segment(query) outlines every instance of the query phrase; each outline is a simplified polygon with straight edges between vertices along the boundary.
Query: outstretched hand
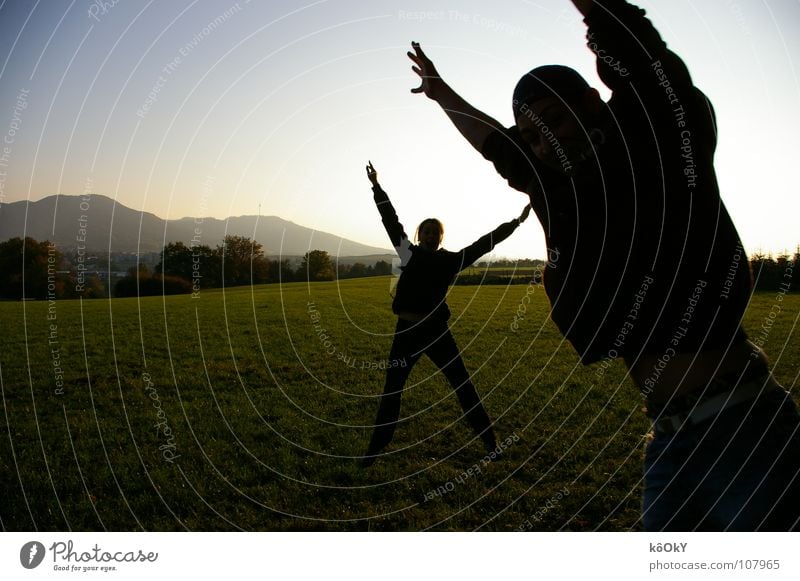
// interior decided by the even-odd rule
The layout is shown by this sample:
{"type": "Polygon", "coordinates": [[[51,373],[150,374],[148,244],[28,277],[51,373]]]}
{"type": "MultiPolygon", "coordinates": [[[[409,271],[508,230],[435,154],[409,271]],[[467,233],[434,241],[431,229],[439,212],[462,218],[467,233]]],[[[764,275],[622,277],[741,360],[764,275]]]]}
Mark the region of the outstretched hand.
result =
{"type": "Polygon", "coordinates": [[[527,204],[518,218],[519,225],[520,224],[522,224],[528,217],[530,213],[531,209],[531,205],[527,204]]]}
{"type": "Polygon", "coordinates": [[[408,57],[414,62],[415,66],[412,66],[412,70],[421,78],[421,83],[419,87],[411,89],[411,93],[423,93],[428,97],[434,100],[437,100],[437,89],[444,83],[431,60],[427,57],[421,48],[420,44],[412,41],[412,47],[415,52],[407,52],[408,57]]]}
{"type": "Polygon", "coordinates": [[[378,186],[378,180],[377,173],[370,160],[366,167],[367,175],[370,181],[374,186],[378,186]]]}

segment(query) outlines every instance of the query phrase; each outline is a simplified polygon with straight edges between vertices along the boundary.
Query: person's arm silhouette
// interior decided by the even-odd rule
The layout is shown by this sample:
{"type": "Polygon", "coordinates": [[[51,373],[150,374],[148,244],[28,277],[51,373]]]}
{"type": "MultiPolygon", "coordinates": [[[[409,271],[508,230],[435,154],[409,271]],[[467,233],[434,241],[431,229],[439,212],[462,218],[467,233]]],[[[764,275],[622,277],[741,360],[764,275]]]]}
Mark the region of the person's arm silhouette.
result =
{"type": "Polygon", "coordinates": [[[456,267],[458,272],[470,266],[482,256],[492,251],[495,246],[509,237],[516,229],[521,224],[526,220],[529,215],[531,208],[530,204],[525,206],[519,217],[501,225],[493,231],[483,236],[469,246],[464,248],[455,255],[457,262],[456,267]]]}
{"type": "Polygon", "coordinates": [[[385,228],[392,244],[401,260],[401,264],[405,265],[410,258],[412,245],[404,229],[388,196],[379,183],[377,173],[374,167],[370,161],[366,167],[367,176],[373,186],[374,200],[377,208],[380,214],[385,228]]]}
{"type": "Polygon", "coordinates": [[[433,63],[424,53],[419,43],[412,42],[413,52],[409,51],[407,55],[413,62],[412,70],[421,78],[420,86],[410,90],[413,94],[423,93],[428,97],[439,104],[459,131],[476,150],[480,151],[487,136],[495,130],[502,127],[501,123],[474,107],[457,94],[440,76],[433,63]]]}
{"type": "Polygon", "coordinates": [[[614,91],[628,89],[632,81],[636,84],[637,91],[655,95],[661,103],[675,91],[684,99],[691,98],[689,91],[692,87],[692,81],[687,68],[679,56],[670,50],[642,9],[623,0],[607,0],[600,5],[590,1],[572,0],[584,16],[584,21],[588,26],[587,45],[595,55],[598,74],[604,84],[614,91]]]}

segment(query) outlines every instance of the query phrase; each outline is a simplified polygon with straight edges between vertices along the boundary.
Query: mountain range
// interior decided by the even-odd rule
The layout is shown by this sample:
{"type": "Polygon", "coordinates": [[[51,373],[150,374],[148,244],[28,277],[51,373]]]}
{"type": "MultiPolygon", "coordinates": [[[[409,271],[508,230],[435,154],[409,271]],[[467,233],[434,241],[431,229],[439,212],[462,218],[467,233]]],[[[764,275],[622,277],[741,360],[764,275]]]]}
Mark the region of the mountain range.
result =
{"type": "Polygon", "coordinates": [[[37,201],[19,201],[0,205],[0,242],[16,237],[30,236],[38,241],[51,240],[62,251],[74,250],[82,245],[88,252],[159,252],[166,242],[182,242],[189,246],[194,239],[196,243],[215,247],[221,243],[225,235],[236,235],[254,239],[262,245],[267,256],[299,256],[311,250],[323,250],[336,257],[383,257],[394,254],[392,250],[365,245],[334,234],[314,230],[274,216],[244,215],[225,219],[187,217],[167,221],[151,213],[135,210],[123,205],[104,195],[94,194],[89,196],[52,195],[37,201]]]}

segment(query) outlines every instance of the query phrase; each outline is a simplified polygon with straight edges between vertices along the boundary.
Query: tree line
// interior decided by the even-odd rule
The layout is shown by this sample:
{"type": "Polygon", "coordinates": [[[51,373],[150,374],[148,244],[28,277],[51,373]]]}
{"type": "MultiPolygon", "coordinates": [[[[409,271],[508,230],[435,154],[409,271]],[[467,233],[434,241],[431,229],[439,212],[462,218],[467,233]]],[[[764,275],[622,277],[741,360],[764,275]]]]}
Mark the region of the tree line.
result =
{"type": "Polygon", "coordinates": [[[314,250],[307,252],[296,267],[289,259],[275,260],[267,257],[261,244],[246,237],[229,235],[215,248],[205,245],[186,245],[181,242],[170,242],[163,247],[158,263],[152,269],[143,263],[130,268],[124,276],[115,281],[104,281],[95,270],[87,272],[85,261],[67,264],[63,253],[48,241],[39,242],[31,238],[14,238],[0,244],[0,299],[99,298],[111,295],[116,297],[190,293],[202,289],[297,281],[321,281],[391,274],[391,265],[383,259],[370,266],[359,262],[352,264],[337,264],[326,251],[314,250]]]}
{"type": "MultiPolygon", "coordinates": [[[[228,235],[215,248],[205,245],[186,245],[181,242],[170,242],[163,247],[159,261],[152,270],[143,264],[130,268],[125,275],[114,281],[103,280],[95,271],[88,270],[73,258],[71,264],[65,264],[64,255],[48,241],[39,242],[29,237],[10,239],[0,244],[0,299],[102,298],[110,295],[119,297],[190,293],[202,289],[283,282],[306,281],[311,282],[392,274],[392,266],[382,259],[371,265],[358,262],[351,264],[336,263],[326,251],[310,250],[295,267],[290,259],[275,260],[265,256],[262,245],[246,237],[228,235]]],[[[793,257],[787,254],[776,256],[754,253],[750,258],[755,290],[791,292],[800,290],[800,285],[796,281],[800,274],[800,246],[793,257]]],[[[510,267],[542,263],[536,260],[504,261],[510,267]]],[[[478,285],[488,283],[484,275],[472,275],[478,285]]]]}
{"type": "Polygon", "coordinates": [[[119,281],[115,287],[115,296],[130,296],[154,294],[174,294],[197,291],[201,289],[300,281],[330,281],[340,278],[350,278],[391,274],[391,265],[384,260],[369,266],[358,262],[351,265],[335,265],[328,252],[320,250],[311,250],[304,255],[299,265],[295,269],[289,259],[276,260],[266,257],[261,244],[246,237],[227,235],[222,244],[213,249],[206,245],[186,245],[181,242],[171,242],[164,246],[159,262],[152,273],[142,268],[119,281]],[[149,292],[151,286],[159,287],[153,293],[149,292]]]}
{"type": "Polygon", "coordinates": [[[787,254],[783,254],[774,258],[770,255],[755,253],[751,255],[750,262],[754,283],[755,290],[784,291],[800,291],[800,245],[792,258],[787,254]]]}

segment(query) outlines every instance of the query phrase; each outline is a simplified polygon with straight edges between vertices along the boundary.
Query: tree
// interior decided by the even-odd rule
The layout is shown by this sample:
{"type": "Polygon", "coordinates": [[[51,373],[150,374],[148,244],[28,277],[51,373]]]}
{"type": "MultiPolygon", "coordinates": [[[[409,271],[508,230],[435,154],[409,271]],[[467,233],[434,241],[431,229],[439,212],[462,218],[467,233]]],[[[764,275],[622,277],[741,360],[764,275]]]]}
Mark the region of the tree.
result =
{"type": "Polygon", "coordinates": [[[96,275],[89,275],[84,278],[84,283],[79,287],[73,283],[68,288],[72,289],[76,297],[81,297],[85,299],[96,298],[107,298],[107,291],[106,286],[102,280],[96,275]]]}
{"type": "Polygon", "coordinates": [[[298,274],[305,277],[309,281],[329,281],[335,279],[335,271],[329,255],[326,251],[316,250],[305,253],[298,274]]]}
{"type": "Polygon", "coordinates": [[[270,260],[268,266],[267,282],[288,282],[294,280],[295,276],[295,273],[291,265],[291,261],[287,259],[285,259],[278,261],[274,260],[270,260]]]}
{"type": "Polygon", "coordinates": [[[216,251],[221,260],[222,273],[225,286],[233,286],[263,282],[267,280],[270,265],[264,255],[263,248],[261,244],[246,237],[227,235],[221,246],[217,246],[216,251]]]}
{"type": "Polygon", "coordinates": [[[114,296],[119,297],[124,297],[139,296],[139,287],[141,282],[145,279],[151,277],[145,264],[140,264],[129,268],[126,276],[118,280],[114,287],[114,296]]]}
{"type": "Polygon", "coordinates": [[[363,277],[367,275],[367,270],[366,265],[360,262],[355,262],[357,263],[352,264],[348,274],[350,278],[354,278],[363,277]]]}
{"type": "Polygon", "coordinates": [[[160,274],[151,274],[145,264],[132,267],[128,270],[128,275],[117,281],[114,291],[115,297],[152,296],[179,294],[186,294],[192,292],[192,284],[182,277],[160,274]]]}
{"type": "Polygon", "coordinates": [[[193,278],[192,280],[193,286],[199,286],[205,288],[216,288],[222,286],[222,258],[220,253],[206,245],[192,247],[193,257],[193,261],[198,261],[197,271],[193,270],[193,278]]]}
{"type": "Polygon", "coordinates": [[[261,256],[254,257],[251,263],[251,279],[253,284],[262,284],[269,281],[269,260],[263,256],[263,250],[261,256]]]}
{"type": "Polygon", "coordinates": [[[32,298],[43,299],[48,297],[48,284],[53,297],[60,295],[63,289],[63,280],[54,273],[60,266],[62,256],[49,241],[38,242],[29,236],[24,239],[17,237],[0,244],[0,297],[13,299],[32,298]]]}
{"type": "Polygon", "coordinates": [[[206,245],[194,245],[187,247],[181,242],[166,244],[161,253],[161,259],[154,269],[157,274],[179,277],[190,282],[193,286],[205,288],[212,288],[220,286],[221,254],[206,245]]]}
{"type": "Polygon", "coordinates": [[[779,284],[780,274],[778,266],[776,262],[771,255],[765,255],[761,253],[755,253],[751,256],[750,263],[754,280],[754,286],[755,290],[775,290],[779,284]]]}
{"type": "Polygon", "coordinates": [[[375,276],[386,275],[391,275],[392,273],[391,264],[386,261],[380,260],[375,263],[374,270],[375,276]]]}
{"type": "Polygon", "coordinates": [[[160,254],[160,260],[155,268],[155,273],[177,276],[191,281],[192,275],[192,249],[184,245],[182,241],[168,243],[164,246],[160,254]]]}

